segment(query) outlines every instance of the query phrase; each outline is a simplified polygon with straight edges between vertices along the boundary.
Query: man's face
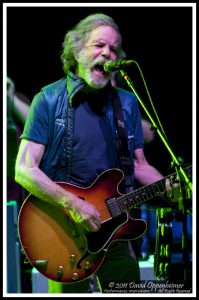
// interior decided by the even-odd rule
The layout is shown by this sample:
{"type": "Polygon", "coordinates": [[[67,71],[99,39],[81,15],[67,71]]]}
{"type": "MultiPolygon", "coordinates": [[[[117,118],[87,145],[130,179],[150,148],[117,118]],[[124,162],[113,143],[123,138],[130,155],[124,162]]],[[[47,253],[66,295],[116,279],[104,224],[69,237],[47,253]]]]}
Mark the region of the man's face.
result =
{"type": "Polygon", "coordinates": [[[116,60],[118,55],[119,47],[119,39],[117,31],[112,27],[105,25],[101,25],[90,32],[88,39],[82,50],[79,54],[77,58],[78,64],[77,69],[77,73],[79,77],[83,78],[90,87],[96,89],[100,89],[106,86],[107,83],[112,76],[112,73],[108,73],[103,70],[103,66],[106,61],[112,60],[116,60]]]}

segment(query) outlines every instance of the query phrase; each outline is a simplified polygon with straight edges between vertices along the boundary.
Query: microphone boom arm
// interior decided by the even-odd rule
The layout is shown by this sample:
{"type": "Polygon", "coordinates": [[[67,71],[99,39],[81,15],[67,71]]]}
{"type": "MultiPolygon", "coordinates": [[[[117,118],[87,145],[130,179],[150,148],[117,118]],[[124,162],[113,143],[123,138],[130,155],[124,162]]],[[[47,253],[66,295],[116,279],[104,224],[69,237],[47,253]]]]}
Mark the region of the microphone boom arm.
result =
{"type": "Polygon", "coordinates": [[[172,150],[168,142],[165,137],[165,136],[158,127],[153,119],[145,105],[135,89],[132,82],[127,73],[122,70],[120,70],[121,75],[127,83],[136,96],[141,105],[145,111],[151,122],[154,129],[157,131],[165,146],[169,152],[172,158],[175,165],[182,175],[190,191],[192,191],[192,183],[182,167],[179,161],[172,150]]]}

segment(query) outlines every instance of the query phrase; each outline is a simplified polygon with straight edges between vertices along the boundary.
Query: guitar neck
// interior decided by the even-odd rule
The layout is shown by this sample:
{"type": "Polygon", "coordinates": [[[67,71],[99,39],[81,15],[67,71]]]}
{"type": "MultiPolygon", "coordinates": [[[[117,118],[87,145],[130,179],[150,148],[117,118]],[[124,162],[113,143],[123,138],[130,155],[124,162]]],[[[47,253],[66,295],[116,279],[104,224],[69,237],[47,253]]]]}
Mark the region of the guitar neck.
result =
{"type": "MultiPolygon", "coordinates": [[[[146,186],[144,186],[130,193],[121,196],[117,198],[117,201],[120,208],[123,211],[130,208],[139,206],[141,204],[155,197],[160,195],[162,192],[166,191],[165,181],[172,176],[176,176],[176,172],[165,177],[158,181],[152,183],[146,186]]],[[[188,166],[190,167],[185,168],[189,177],[191,176],[192,168],[192,166],[188,166]]]]}

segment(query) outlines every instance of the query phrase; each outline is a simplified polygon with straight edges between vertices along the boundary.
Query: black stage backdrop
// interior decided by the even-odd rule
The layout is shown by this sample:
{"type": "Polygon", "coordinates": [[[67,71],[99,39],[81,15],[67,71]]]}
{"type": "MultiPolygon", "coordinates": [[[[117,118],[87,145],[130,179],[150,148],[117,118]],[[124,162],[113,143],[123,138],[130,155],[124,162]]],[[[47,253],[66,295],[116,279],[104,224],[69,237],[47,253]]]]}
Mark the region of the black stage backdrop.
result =
{"type": "MultiPolygon", "coordinates": [[[[14,80],[17,90],[32,99],[41,87],[59,79],[64,76],[60,59],[60,54],[62,50],[62,44],[66,31],[72,27],[81,19],[92,13],[101,12],[112,16],[119,26],[123,39],[123,46],[128,59],[135,59],[141,68],[156,109],[175,155],[183,157],[186,163],[191,163],[192,159],[192,44],[192,7],[170,7],[166,6],[154,7],[144,7],[141,3],[139,7],[114,7],[82,7],[78,6],[70,7],[7,7],[7,74],[14,80]]],[[[146,146],[146,155],[149,161],[165,174],[169,172],[171,157],[159,137],[157,135],[155,141],[151,144],[146,146]]],[[[151,108],[137,68],[133,66],[129,71],[130,77],[135,84],[138,91],[148,108],[151,108]]],[[[142,108],[140,107],[142,115],[147,118],[142,108]]]]}

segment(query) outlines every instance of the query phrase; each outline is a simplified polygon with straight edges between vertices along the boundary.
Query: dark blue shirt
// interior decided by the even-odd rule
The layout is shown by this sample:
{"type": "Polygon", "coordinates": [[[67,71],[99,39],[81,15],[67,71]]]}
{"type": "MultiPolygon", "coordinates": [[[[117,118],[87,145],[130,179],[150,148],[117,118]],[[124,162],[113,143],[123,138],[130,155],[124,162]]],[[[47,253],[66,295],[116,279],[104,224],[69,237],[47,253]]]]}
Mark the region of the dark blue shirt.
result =
{"type": "Polygon", "coordinates": [[[133,181],[134,181],[133,162],[133,153],[135,148],[143,148],[143,136],[140,115],[137,100],[134,94],[120,89],[113,88],[109,85],[104,94],[101,91],[98,96],[89,96],[82,92],[85,86],[83,81],[70,72],[67,77],[60,80],[45,87],[35,96],[31,105],[29,114],[21,138],[27,139],[45,145],[45,152],[41,162],[40,167],[53,181],[64,181],[64,173],[67,170],[60,170],[60,157],[63,150],[63,138],[64,140],[66,121],[66,114],[68,103],[73,103],[74,109],[74,128],[72,158],[72,167],[68,182],[82,186],[89,186],[101,172],[114,167],[119,167],[116,143],[115,124],[112,103],[112,89],[116,90],[123,102],[121,102],[130,146],[130,161],[132,168],[133,181]]]}
{"type": "Polygon", "coordinates": [[[107,113],[107,105],[102,105],[103,99],[98,99],[94,96],[88,101],[85,95],[85,99],[76,105],[75,109],[74,128],[74,140],[72,162],[72,166],[70,180],[73,183],[79,185],[91,184],[104,170],[111,168],[119,167],[116,143],[115,129],[110,126],[110,124],[107,113]],[[98,102],[96,106],[96,101],[98,102]]]}

